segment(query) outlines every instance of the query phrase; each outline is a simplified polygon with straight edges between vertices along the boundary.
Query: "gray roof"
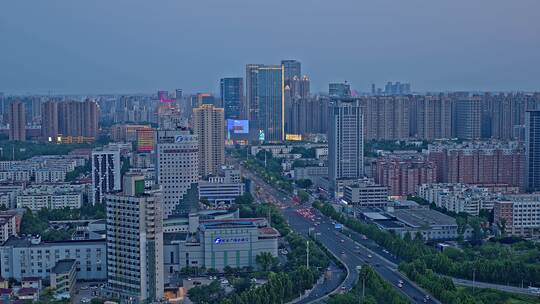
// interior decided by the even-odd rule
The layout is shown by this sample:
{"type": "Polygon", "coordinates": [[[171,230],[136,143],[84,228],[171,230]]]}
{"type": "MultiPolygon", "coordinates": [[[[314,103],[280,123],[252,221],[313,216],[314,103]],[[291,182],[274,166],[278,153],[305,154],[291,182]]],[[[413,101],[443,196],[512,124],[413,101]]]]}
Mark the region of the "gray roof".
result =
{"type": "Polygon", "coordinates": [[[57,261],[56,265],[52,268],[51,272],[55,273],[56,274],[60,274],[67,273],[73,269],[76,263],[76,260],[74,259],[63,259],[58,261],[57,261]]]}
{"type": "Polygon", "coordinates": [[[427,228],[437,226],[453,226],[457,224],[455,219],[440,212],[434,210],[428,209],[396,209],[392,214],[401,222],[411,227],[416,228],[427,228]]]}

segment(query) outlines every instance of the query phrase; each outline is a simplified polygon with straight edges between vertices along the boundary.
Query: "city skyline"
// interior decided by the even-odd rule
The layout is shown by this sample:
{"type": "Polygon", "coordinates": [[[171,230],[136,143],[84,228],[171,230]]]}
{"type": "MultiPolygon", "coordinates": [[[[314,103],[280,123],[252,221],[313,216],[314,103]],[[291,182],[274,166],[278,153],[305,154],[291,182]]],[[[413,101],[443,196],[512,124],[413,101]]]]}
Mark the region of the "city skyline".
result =
{"type": "Polygon", "coordinates": [[[321,1],[287,4],[287,10],[275,3],[255,5],[243,0],[210,3],[216,9],[206,10],[208,4],[168,2],[157,4],[131,3],[130,10],[125,10],[125,3],[120,2],[103,7],[103,2],[76,4],[60,0],[53,3],[13,3],[0,5],[0,36],[4,37],[5,56],[1,56],[0,91],[9,94],[33,93],[82,94],[153,92],[161,88],[183,88],[186,92],[219,91],[219,78],[243,76],[245,64],[256,62],[272,65],[288,59],[301,61],[304,73],[311,76],[313,92],[324,92],[328,83],[348,81],[356,91],[370,92],[371,82],[382,88],[387,81],[411,82],[413,91],[532,91],[540,89],[538,80],[540,40],[537,35],[540,24],[534,13],[540,9],[537,1],[521,1],[519,7],[507,1],[451,2],[425,5],[417,1],[402,3],[391,1],[368,3],[345,1],[339,5],[321,1]],[[281,23],[256,22],[262,18],[280,18],[281,23]],[[227,36],[227,32],[235,32],[234,37],[227,36]],[[203,10],[206,18],[199,18],[203,10]]]}

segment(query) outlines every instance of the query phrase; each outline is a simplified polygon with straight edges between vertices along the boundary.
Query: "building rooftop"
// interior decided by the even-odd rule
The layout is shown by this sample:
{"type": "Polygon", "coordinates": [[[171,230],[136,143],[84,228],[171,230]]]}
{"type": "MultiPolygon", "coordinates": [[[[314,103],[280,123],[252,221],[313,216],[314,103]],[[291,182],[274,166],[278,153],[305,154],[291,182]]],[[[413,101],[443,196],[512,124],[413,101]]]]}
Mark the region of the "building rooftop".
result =
{"type": "Polygon", "coordinates": [[[89,245],[94,244],[105,244],[105,240],[69,240],[61,241],[41,242],[43,241],[32,243],[31,238],[27,237],[20,237],[12,236],[1,245],[3,246],[9,246],[17,248],[26,247],[40,247],[40,246],[44,247],[54,245],[64,245],[85,244],[89,245]]]}
{"type": "Polygon", "coordinates": [[[74,259],[63,259],[58,261],[57,261],[56,265],[52,268],[51,272],[57,274],[61,274],[70,272],[76,264],[76,260],[74,259]]]}
{"type": "Polygon", "coordinates": [[[444,226],[457,225],[456,221],[455,219],[440,212],[434,210],[428,209],[396,209],[392,214],[401,222],[411,227],[416,228],[428,228],[434,226],[444,226]]]}
{"type": "Polygon", "coordinates": [[[164,232],[163,234],[163,238],[164,244],[170,244],[174,241],[181,241],[186,240],[187,234],[188,233],[182,232],[164,232]]]}

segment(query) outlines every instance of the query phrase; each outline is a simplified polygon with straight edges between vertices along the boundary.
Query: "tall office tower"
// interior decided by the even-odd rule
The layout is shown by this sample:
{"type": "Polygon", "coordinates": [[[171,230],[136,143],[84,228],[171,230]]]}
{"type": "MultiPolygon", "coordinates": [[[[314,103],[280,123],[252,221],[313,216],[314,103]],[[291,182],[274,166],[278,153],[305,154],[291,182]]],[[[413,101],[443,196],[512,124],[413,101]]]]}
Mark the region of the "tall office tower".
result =
{"type": "Polygon", "coordinates": [[[435,139],[452,138],[451,130],[452,112],[451,114],[452,106],[452,101],[447,96],[423,96],[415,99],[415,104],[410,109],[416,110],[415,129],[416,132],[410,134],[421,139],[431,140],[435,139]]]}
{"type": "Polygon", "coordinates": [[[284,110],[285,104],[284,83],[283,74],[283,67],[276,65],[266,65],[258,68],[257,79],[257,97],[259,109],[258,118],[256,123],[258,128],[264,132],[264,140],[268,142],[280,142],[285,140],[285,114],[284,110]]]}
{"type": "Polygon", "coordinates": [[[351,85],[346,82],[342,83],[330,83],[329,86],[329,96],[331,97],[346,98],[351,97],[351,90],[350,86],[351,85]]]}
{"type": "Polygon", "coordinates": [[[225,139],[224,136],[225,132],[224,127],[224,109],[205,104],[193,110],[193,126],[194,132],[198,139],[199,161],[199,175],[204,178],[210,175],[216,175],[225,163],[224,148],[225,139]]]}
{"type": "Polygon", "coordinates": [[[526,190],[532,192],[540,191],[540,110],[528,110],[525,115],[526,135],[525,133],[526,162],[525,166],[526,176],[526,190]]]}
{"type": "Polygon", "coordinates": [[[225,119],[240,119],[243,115],[242,104],[243,106],[243,78],[239,77],[233,78],[222,78],[220,82],[221,104],[225,111],[225,119]]]}
{"type": "Polygon", "coordinates": [[[371,94],[372,96],[376,95],[376,87],[374,83],[372,83],[371,86],[371,94]]]}
{"type": "Polygon", "coordinates": [[[56,137],[57,137],[59,133],[58,118],[58,102],[50,100],[43,103],[41,113],[42,113],[41,132],[42,139],[45,141],[56,141],[56,137]]]}
{"type": "Polygon", "coordinates": [[[180,202],[192,184],[199,182],[199,165],[198,167],[199,152],[197,136],[190,134],[189,130],[185,129],[178,129],[174,130],[158,130],[157,135],[156,157],[157,156],[156,167],[157,183],[162,186],[163,200],[163,212],[165,218],[172,214],[177,214],[182,208],[180,202]]]}
{"type": "Polygon", "coordinates": [[[281,63],[284,69],[284,79],[285,85],[288,85],[293,78],[295,77],[298,79],[302,78],[301,77],[301,64],[299,61],[295,60],[282,60],[281,63]]]}
{"type": "Polygon", "coordinates": [[[365,139],[403,139],[409,137],[409,100],[407,97],[395,96],[388,97],[384,96],[379,96],[375,97],[370,97],[362,98],[360,101],[364,109],[365,139]]]}
{"type": "Polygon", "coordinates": [[[124,176],[122,193],[109,194],[105,196],[106,206],[107,240],[107,285],[108,291],[125,303],[152,303],[161,299],[164,292],[163,245],[163,226],[161,204],[161,195],[159,188],[145,191],[144,175],[129,173],[124,176]]]}
{"type": "Polygon", "coordinates": [[[91,159],[92,163],[92,204],[104,203],[105,194],[108,193],[121,190],[121,166],[120,151],[117,149],[111,149],[105,148],[101,149],[93,150],[91,159]]]}
{"type": "Polygon", "coordinates": [[[257,122],[258,118],[259,108],[259,104],[257,96],[257,80],[259,68],[263,66],[262,64],[246,64],[246,96],[244,108],[244,118],[250,120],[250,125],[256,129],[255,123],[257,122]]]}
{"type": "Polygon", "coordinates": [[[329,176],[330,186],[333,194],[337,189],[337,181],[345,179],[357,179],[363,177],[364,173],[363,152],[363,115],[361,109],[359,100],[352,98],[334,98],[329,107],[328,132],[328,143],[329,176]]]}
{"type": "Polygon", "coordinates": [[[455,100],[453,104],[452,114],[453,120],[452,124],[453,136],[463,139],[477,139],[481,137],[481,100],[478,98],[465,99],[455,100]]]}
{"type": "Polygon", "coordinates": [[[9,131],[9,139],[15,141],[26,141],[26,131],[25,106],[23,102],[17,101],[13,101],[9,106],[9,110],[8,115],[10,128],[9,131]]]}
{"type": "Polygon", "coordinates": [[[58,126],[60,134],[66,136],[80,136],[92,138],[97,138],[98,132],[98,127],[99,109],[97,103],[94,101],[88,99],[83,102],[74,101],[62,102],[58,104],[58,126]]]}

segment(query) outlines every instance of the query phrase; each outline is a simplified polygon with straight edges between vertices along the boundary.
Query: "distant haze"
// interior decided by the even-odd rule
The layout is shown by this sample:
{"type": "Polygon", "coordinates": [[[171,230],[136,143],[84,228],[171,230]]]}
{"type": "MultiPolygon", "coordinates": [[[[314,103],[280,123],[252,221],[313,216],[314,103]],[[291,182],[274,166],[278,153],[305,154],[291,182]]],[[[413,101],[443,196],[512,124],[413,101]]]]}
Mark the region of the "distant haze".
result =
{"type": "Polygon", "coordinates": [[[95,0],[89,1],[57,0],[37,1],[17,0],[0,2],[0,93],[120,93],[151,92],[181,88],[188,92],[206,91],[217,92],[220,77],[244,76],[245,63],[279,63],[281,59],[296,59],[302,62],[302,72],[309,75],[312,81],[312,91],[326,91],[328,82],[347,80],[358,91],[368,91],[372,82],[383,88],[385,81],[411,82],[413,91],[476,90],[540,90],[540,0],[454,0],[450,1],[408,0],[268,0],[95,0]]]}

